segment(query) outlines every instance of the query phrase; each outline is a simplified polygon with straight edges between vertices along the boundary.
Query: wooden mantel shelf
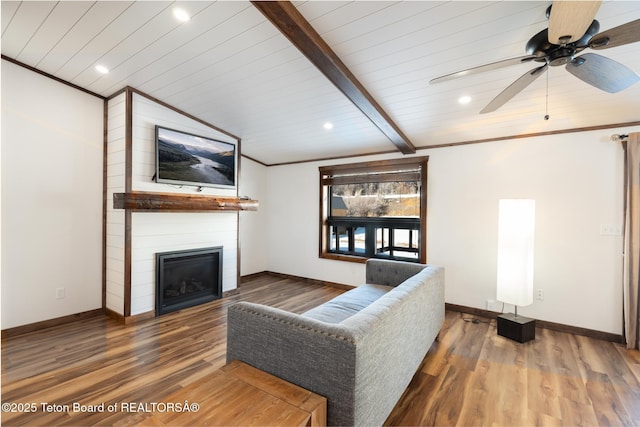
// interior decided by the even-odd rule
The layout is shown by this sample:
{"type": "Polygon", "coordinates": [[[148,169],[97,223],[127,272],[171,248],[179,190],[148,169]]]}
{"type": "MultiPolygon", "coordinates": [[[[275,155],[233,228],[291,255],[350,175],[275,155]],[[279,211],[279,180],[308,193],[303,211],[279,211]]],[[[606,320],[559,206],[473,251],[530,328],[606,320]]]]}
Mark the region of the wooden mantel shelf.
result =
{"type": "Polygon", "coordinates": [[[130,192],[128,193],[114,193],[113,197],[114,209],[128,209],[134,211],[157,212],[198,212],[221,211],[256,211],[258,207],[258,201],[244,198],[170,193],[140,192],[130,192]]]}

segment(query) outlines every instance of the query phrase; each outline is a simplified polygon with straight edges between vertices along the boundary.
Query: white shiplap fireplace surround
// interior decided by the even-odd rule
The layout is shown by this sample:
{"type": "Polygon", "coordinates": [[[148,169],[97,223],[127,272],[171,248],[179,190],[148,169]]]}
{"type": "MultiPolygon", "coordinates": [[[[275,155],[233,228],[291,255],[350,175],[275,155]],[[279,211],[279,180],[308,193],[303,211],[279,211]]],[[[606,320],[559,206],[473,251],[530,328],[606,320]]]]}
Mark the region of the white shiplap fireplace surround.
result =
{"type": "Polygon", "coordinates": [[[237,288],[238,264],[238,213],[234,211],[185,212],[142,212],[114,208],[113,193],[147,192],[228,197],[237,197],[237,190],[207,187],[202,187],[199,193],[196,187],[179,186],[156,183],[153,178],[155,171],[155,126],[158,125],[236,144],[239,152],[239,139],[154,100],[132,89],[128,89],[108,101],[106,170],[107,176],[106,205],[106,308],[117,317],[122,316],[125,322],[134,316],[155,316],[155,282],[156,278],[155,253],[218,246],[223,246],[223,266],[222,291],[227,292],[237,288]]]}

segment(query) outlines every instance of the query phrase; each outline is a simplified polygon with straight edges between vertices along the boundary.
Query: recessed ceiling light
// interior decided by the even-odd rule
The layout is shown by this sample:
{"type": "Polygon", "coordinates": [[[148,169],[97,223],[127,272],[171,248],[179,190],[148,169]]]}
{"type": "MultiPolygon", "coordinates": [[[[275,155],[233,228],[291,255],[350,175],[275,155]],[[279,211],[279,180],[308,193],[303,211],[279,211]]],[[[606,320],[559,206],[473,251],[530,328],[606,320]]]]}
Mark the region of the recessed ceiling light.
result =
{"type": "Polygon", "coordinates": [[[323,127],[325,128],[323,129],[329,130],[333,128],[333,124],[330,122],[326,122],[327,123],[324,123],[323,127]]]}
{"type": "Polygon", "coordinates": [[[190,20],[190,16],[184,9],[178,8],[174,8],[173,10],[173,14],[175,18],[181,22],[187,22],[190,20]]]}
{"type": "Polygon", "coordinates": [[[95,68],[96,71],[102,74],[107,74],[109,73],[109,69],[106,67],[102,65],[96,65],[95,68]]]}
{"type": "Polygon", "coordinates": [[[463,96],[458,99],[458,101],[459,103],[464,105],[470,103],[471,99],[471,97],[469,96],[463,96]]]}

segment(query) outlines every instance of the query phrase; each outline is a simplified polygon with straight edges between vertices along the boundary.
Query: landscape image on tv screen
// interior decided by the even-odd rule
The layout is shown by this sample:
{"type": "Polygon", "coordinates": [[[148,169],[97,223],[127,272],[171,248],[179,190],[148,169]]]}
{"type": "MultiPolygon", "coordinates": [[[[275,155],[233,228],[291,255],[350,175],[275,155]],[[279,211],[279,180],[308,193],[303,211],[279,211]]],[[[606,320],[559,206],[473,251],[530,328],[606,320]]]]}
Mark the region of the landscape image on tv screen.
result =
{"type": "Polygon", "coordinates": [[[156,174],[157,182],[186,184],[202,186],[235,187],[235,144],[219,141],[166,128],[156,126],[157,169],[156,174]]]}

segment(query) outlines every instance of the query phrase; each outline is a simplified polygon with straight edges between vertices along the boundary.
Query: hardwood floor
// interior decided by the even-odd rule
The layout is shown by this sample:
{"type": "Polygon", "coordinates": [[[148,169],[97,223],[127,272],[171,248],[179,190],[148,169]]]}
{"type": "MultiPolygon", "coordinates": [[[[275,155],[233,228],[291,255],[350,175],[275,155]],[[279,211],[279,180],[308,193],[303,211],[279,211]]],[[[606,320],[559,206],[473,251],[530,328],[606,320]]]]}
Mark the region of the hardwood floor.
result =
{"type": "Polygon", "coordinates": [[[538,328],[535,340],[522,345],[497,335],[495,321],[447,311],[445,324],[441,332],[439,341],[433,345],[409,387],[387,421],[387,425],[417,425],[574,426],[619,426],[640,425],[640,352],[628,351],[619,344],[538,328]]]}
{"type": "MultiPolygon", "coordinates": [[[[96,412],[54,411],[74,404],[93,405],[127,402],[147,404],[163,402],[163,398],[225,365],[226,343],[226,308],[239,300],[258,302],[300,313],[341,293],[341,289],[263,275],[244,283],[237,294],[203,305],[124,327],[108,317],[99,317],[2,340],[2,425],[144,425],[144,413],[105,410],[96,412]],[[35,412],[3,412],[27,403],[35,412]]],[[[447,311],[445,325],[407,390],[388,419],[387,425],[494,425],[498,426],[529,425],[640,425],[640,353],[628,351],[618,344],[537,328],[535,341],[520,345],[497,335],[495,321],[447,311]]]]}

